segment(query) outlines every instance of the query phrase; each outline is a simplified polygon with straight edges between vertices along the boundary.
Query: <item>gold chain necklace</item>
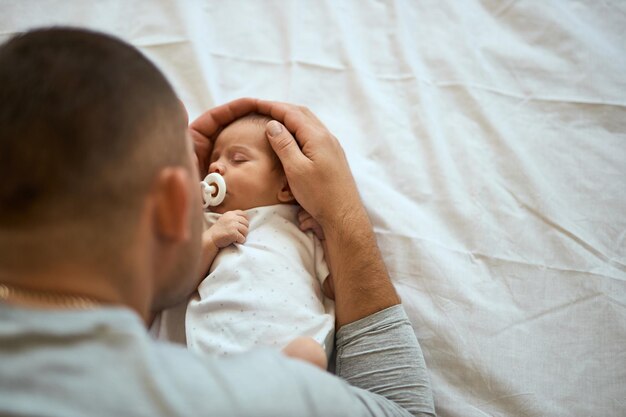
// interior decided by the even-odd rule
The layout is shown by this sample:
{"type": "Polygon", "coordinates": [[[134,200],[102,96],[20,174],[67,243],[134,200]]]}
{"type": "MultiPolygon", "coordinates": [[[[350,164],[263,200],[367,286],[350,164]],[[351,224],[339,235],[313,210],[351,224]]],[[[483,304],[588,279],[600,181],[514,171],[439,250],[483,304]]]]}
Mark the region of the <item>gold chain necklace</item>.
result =
{"type": "Polygon", "coordinates": [[[27,301],[66,308],[79,309],[87,309],[96,307],[100,304],[97,300],[88,297],[52,292],[21,289],[0,283],[0,300],[7,301],[16,300],[27,301]]]}

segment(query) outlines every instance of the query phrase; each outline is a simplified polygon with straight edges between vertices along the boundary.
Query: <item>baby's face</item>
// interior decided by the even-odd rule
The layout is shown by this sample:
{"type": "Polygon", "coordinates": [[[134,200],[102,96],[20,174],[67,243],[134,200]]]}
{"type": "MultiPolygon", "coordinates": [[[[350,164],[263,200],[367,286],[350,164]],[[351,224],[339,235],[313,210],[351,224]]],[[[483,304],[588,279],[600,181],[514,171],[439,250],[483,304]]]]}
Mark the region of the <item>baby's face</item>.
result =
{"type": "Polygon", "coordinates": [[[235,122],[224,129],[219,135],[215,142],[210,161],[209,173],[217,172],[222,175],[226,183],[226,197],[220,206],[212,207],[211,211],[218,213],[234,210],[245,210],[256,207],[277,204],[284,202],[286,183],[284,174],[280,166],[276,161],[273,151],[266,137],[264,126],[254,121],[244,120],[235,122]]]}

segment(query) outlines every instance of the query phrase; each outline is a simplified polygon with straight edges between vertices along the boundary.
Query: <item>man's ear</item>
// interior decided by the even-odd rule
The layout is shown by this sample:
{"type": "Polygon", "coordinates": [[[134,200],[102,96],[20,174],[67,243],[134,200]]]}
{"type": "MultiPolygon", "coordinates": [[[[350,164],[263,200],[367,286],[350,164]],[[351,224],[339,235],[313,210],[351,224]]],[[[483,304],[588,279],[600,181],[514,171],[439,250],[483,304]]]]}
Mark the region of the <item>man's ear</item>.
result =
{"type": "Polygon", "coordinates": [[[278,191],[277,198],[280,203],[294,203],[295,199],[290,189],[290,187],[287,181],[286,177],[283,177],[283,184],[280,190],[278,191]]]}
{"type": "Polygon", "coordinates": [[[189,185],[190,180],[188,171],[181,167],[169,167],[162,170],[156,179],[153,191],[155,199],[155,226],[157,233],[165,239],[177,241],[183,241],[190,238],[190,232],[189,228],[191,211],[189,206],[193,200],[191,195],[191,191],[189,185]]]}

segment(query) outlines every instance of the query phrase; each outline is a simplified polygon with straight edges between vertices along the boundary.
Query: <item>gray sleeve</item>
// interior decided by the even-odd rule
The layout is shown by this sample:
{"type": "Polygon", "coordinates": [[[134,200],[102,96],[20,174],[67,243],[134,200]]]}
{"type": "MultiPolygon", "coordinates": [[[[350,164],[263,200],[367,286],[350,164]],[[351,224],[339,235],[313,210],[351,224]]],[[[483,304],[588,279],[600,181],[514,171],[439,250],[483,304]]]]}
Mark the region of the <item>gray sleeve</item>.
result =
{"type": "Polygon", "coordinates": [[[336,339],[337,356],[336,361],[336,374],[352,385],[382,396],[392,401],[415,416],[435,416],[432,392],[423,355],[410,323],[402,306],[396,305],[344,326],[337,332],[336,339]]]}

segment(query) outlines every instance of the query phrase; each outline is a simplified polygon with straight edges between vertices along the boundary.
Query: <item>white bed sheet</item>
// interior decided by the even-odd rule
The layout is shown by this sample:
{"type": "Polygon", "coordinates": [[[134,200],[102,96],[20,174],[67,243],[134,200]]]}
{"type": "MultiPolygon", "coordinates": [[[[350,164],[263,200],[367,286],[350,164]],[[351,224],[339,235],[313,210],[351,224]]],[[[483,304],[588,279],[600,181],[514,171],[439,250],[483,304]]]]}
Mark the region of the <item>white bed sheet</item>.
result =
{"type": "Polygon", "coordinates": [[[80,25],[113,33],[139,47],[167,74],[194,118],[207,108],[244,95],[295,102],[309,106],[342,141],[372,220],[385,260],[424,350],[439,416],[626,416],[626,3],[622,1],[399,1],[164,1],[0,1],[0,40],[31,27],[54,24],[80,25]]]}

